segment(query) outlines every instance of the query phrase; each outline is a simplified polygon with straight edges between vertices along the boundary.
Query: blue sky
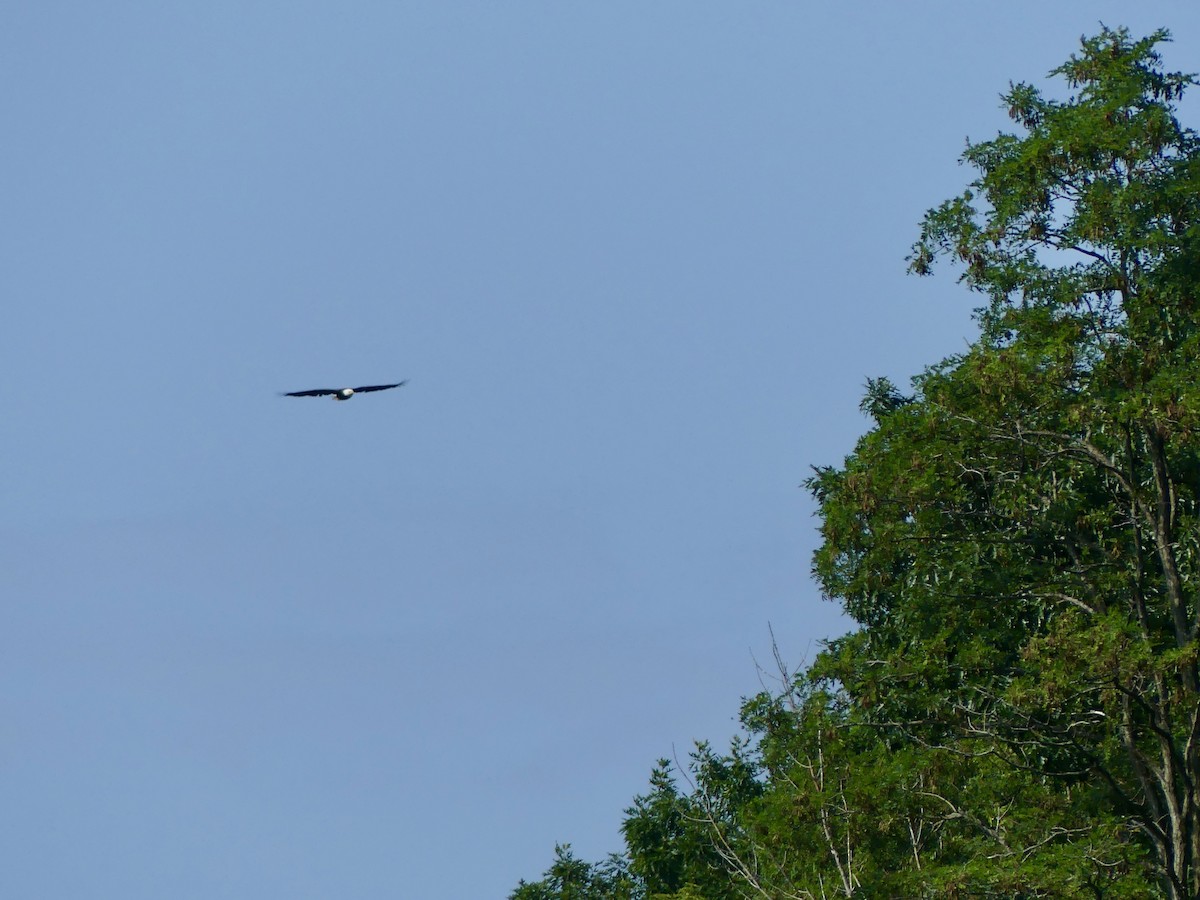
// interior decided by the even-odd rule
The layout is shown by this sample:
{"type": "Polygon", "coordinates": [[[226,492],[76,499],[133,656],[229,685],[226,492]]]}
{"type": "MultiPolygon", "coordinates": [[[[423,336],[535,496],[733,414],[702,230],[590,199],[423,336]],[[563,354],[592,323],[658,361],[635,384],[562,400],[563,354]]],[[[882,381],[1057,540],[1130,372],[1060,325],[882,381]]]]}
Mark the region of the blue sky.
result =
{"type": "Polygon", "coordinates": [[[9,3],[0,13],[0,269],[4,422],[0,432],[0,835],[0,894],[44,898],[498,898],[548,865],[556,840],[593,859],[619,847],[620,817],[657,758],[733,735],[739,698],[757,691],[773,628],[785,657],[797,664],[846,624],[807,577],[816,524],[801,483],[811,464],[838,462],[867,424],[856,409],[866,376],[905,378],[970,340],[972,300],[947,272],[931,280],[906,277],[903,261],[923,211],[964,186],[960,149],[1007,126],[997,96],[1011,80],[1040,80],[1102,22],[1174,31],[1168,65],[1200,71],[1200,8],[1193,3],[858,3],[128,3],[9,3]],[[343,402],[278,397],[280,391],[407,380],[406,388],[343,402]]]}

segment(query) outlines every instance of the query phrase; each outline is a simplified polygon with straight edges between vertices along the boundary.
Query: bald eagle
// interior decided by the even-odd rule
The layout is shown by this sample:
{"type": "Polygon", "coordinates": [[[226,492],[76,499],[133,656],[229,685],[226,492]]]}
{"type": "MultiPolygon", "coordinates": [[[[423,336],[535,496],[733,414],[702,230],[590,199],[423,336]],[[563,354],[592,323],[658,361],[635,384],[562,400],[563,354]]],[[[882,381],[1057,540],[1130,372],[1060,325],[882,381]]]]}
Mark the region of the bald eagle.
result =
{"type": "Polygon", "coordinates": [[[364,393],[385,390],[400,387],[406,384],[407,380],[394,384],[374,385],[351,388],[347,387],[338,389],[316,389],[284,393],[283,396],[296,397],[323,396],[330,395],[339,401],[347,400],[357,393],[364,393]]]}

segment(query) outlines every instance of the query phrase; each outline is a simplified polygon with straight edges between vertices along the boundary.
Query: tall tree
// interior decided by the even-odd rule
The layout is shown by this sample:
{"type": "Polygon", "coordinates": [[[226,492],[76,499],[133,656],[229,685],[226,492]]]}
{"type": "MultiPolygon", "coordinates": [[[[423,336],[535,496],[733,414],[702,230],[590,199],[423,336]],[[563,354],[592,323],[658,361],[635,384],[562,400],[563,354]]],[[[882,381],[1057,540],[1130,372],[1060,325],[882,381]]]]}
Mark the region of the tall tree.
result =
{"type": "Polygon", "coordinates": [[[741,716],[747,735],[723,755],[700,743],[686,770],[686,792],[664,760],[626,815],[626,854],[598,867],[579,862],[564,848],[542,882],[520,886],[514,898],[935,898],[1142,898],[1159,888],[1171,900],[1200,897],[1200,231],[1200,141],[1175,115],[1191,76],[1164,71],[1157,51],[1167,32],[1133,40],[1127,31],[1104,29],[1054,73],[1067,83],[1060,100],[1018,83],[1004,97],[1017,132],[968,146],[963,160],[977,172],[966,192],[927,213],[909,263],[922,276],[945,257],[961,266],[964,284],[981,295],[980,336],[967,351],[929,368],[903,393],[885,379],[871,380],[862,406],[875,423],[840,467],[819,468],[808,484],[819,504],[822,537],[813,568],[827,596],[840,601],[859,625],[794,676],[780,663],[784,689],[747,700],[741,716]]]}
{"type": "MultiPolygon", "coordinates": [[[[1200,608],[1196,594],[1200,560],[1200,306],[1200,144],[1176,118],[1176,105],[1193,78],[1163,70],[1157,49],[1166,31],[1136,41],[1124,30],[1105,29],[1056,71],[1072,93],[1052,100],[1030,85],[1017,84],[1003,97],[1020,132],[969,146],[963,160],[978,172],[967,191],[928,213],[909,263],[923,275],[943,256],[961,263],[965,285],[985,296],[978,342],[917,378],[910,397],[883,381],[872,383],[865,406],[878,421],[841,468],[820,470],[810,483],[821,507],[823,542],[814,568],[822,584],[864,627],[832,645],[823,665],[878,727],[897,728],[923,745],[1000,758],[1019,769],[1089,796],[1088,803],[1145,843],[1169,898],[1200,897],[1200,608]]],[[[1053,824],[1033,843],[1072,848],[1099,869],[1116,864],[1080,830],[1053,824]]]]}

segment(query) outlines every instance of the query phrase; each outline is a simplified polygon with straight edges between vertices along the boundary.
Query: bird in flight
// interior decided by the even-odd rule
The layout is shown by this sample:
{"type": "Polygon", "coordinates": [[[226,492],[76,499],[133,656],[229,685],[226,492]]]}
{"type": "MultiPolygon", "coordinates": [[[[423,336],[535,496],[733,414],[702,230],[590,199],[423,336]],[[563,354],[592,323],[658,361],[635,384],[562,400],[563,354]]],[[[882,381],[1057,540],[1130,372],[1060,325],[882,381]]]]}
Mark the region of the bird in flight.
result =
{"type": "Polygon", "coordinates": [[[285,393],[283,396],[296,397],[323,396],[332,396],[339,401],[344,401],[349,399],[357,393],[365,393],[390,389],[400,387],[406,384],[407,380],[392,384],[363,386],[352,388],[347,387],[338,389],[316,389],[285,393]]]}

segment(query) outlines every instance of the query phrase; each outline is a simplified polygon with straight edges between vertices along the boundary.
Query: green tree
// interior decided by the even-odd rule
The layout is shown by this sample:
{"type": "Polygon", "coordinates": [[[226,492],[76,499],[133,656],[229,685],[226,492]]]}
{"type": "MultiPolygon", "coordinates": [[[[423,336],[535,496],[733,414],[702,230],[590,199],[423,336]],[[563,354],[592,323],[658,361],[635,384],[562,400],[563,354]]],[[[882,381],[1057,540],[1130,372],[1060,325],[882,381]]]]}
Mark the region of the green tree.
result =
{"type": "Polygon", "coordinates": [[[1072,819],[1051,816],[1010,847],[1019,858],[1054,851],[1058,866],[1095,873],[1135,870],[1143,848],[1169,898],[1200,897],[1200,680],[1198,676],[1200,443],[1196,429],[1200,409],[1200,144],[1176,118],[1176,105],[1193,78],[1163,70],[1157,50],[1165,31],[1134,41],[1125,30],[1105,29],[1056,71],[1073,93],[1055,101],[1027,84],[1014,85],[1003,98],[1020,132],[969,146],[963,158],[978,174],[965,193],[929,212],[910,260],[912,271],[926,275],[941,256],[961,263],[965,285],[985,296],[978,342],[917,378],[910,398],[883,381],[871,383],[865,407],[877,421],[842,467],[819,470],[809,484],[820,504],[823,540],[814,568],[827,594],[840,600],[863,627],[831,646],[820,665],[876,727],[899,731],[918,745],[1004,762],[1068,803],[1072,819]]]}
{"type": "Polygon", "coordinates": [[[628,872],[624,858],[615,855],[596,865],[575,858],[569,843],[555,846],[555,859],[541,880],[531,883],[522,880],[510,896],[510,900],[631,900],[642,896],[639,886],[628,872]]]}
{"type": "Polygon", "coordinates": [[[753,762],[744,756],[744,744],[736,742],[729,756],[717,756],[706,743],[698,744],[689,761],[690,792],[680,792],[669,761],[660,759],[651,776],[651,791],[634,799],[622,828],[626,842],[630,871],[637,876],[651,900],[694,898],[698,900],[724,900],[741,896],[733,873],[736,869],[736,847],[741,844],[740,811],[761,792],[753,762]]]}
{"type": "Polygon", "coordinates": [[[907,728],[877,721],[870,710],[823,678],[821,661],[796,679],[790,693],[754,697],[743,708],[743,721],[753,736],[765,789],[760,799],[745,809],[741,822],[754,844],[742,852],[751,874],[745,878],[763,897],[954,898],[1142,897],[1148,892],[1137,849],[1123,839],[1113,820],[1089,806],[1095,794],[1082,788],[1066,789],[1059,783],[1006,764],[980,742],[957,741],[953,747],[931,745],[911,738],[907,728]],[[1079,841],[1086,841],[1087,853],[1077,853],[1079,841]]]}
{"type": "Polygon", "coordinates": [[[796,898],[1195,898],[1200,894],[1200,297],[1200,142],[1175,116],[1191,77],[1163,70],[1157,50],[1166,32],[1135,40],[1124,30],[1103,29],[1055,72],[1069,87],[1065,99],[1050,99],[1028,84],[1013,85],[1004,98],[1018,132],[968,146],[963,160],[977,172],[967,191],[927,213],[909,263],[922,276],[944,257],[962,266],[965,285],[983,296],[978,341],[918,376],[907,394],[884,379],[870,380],[862,407],[874,424],[841,466],[818,469],[808,483],[819,504],[822,538],[813,569],[822,586],[859,624],[797,674],[780,664],[782,689],[746,700],[741,719],[745,732],[724,754],[701,742],[679,776],[661,760],[649,788],[625,813],[625,854],[598,865],[577,861],[564,846],[541,882],[520,885],[513,899],[724,900],[735,897],[796,898]]]}

